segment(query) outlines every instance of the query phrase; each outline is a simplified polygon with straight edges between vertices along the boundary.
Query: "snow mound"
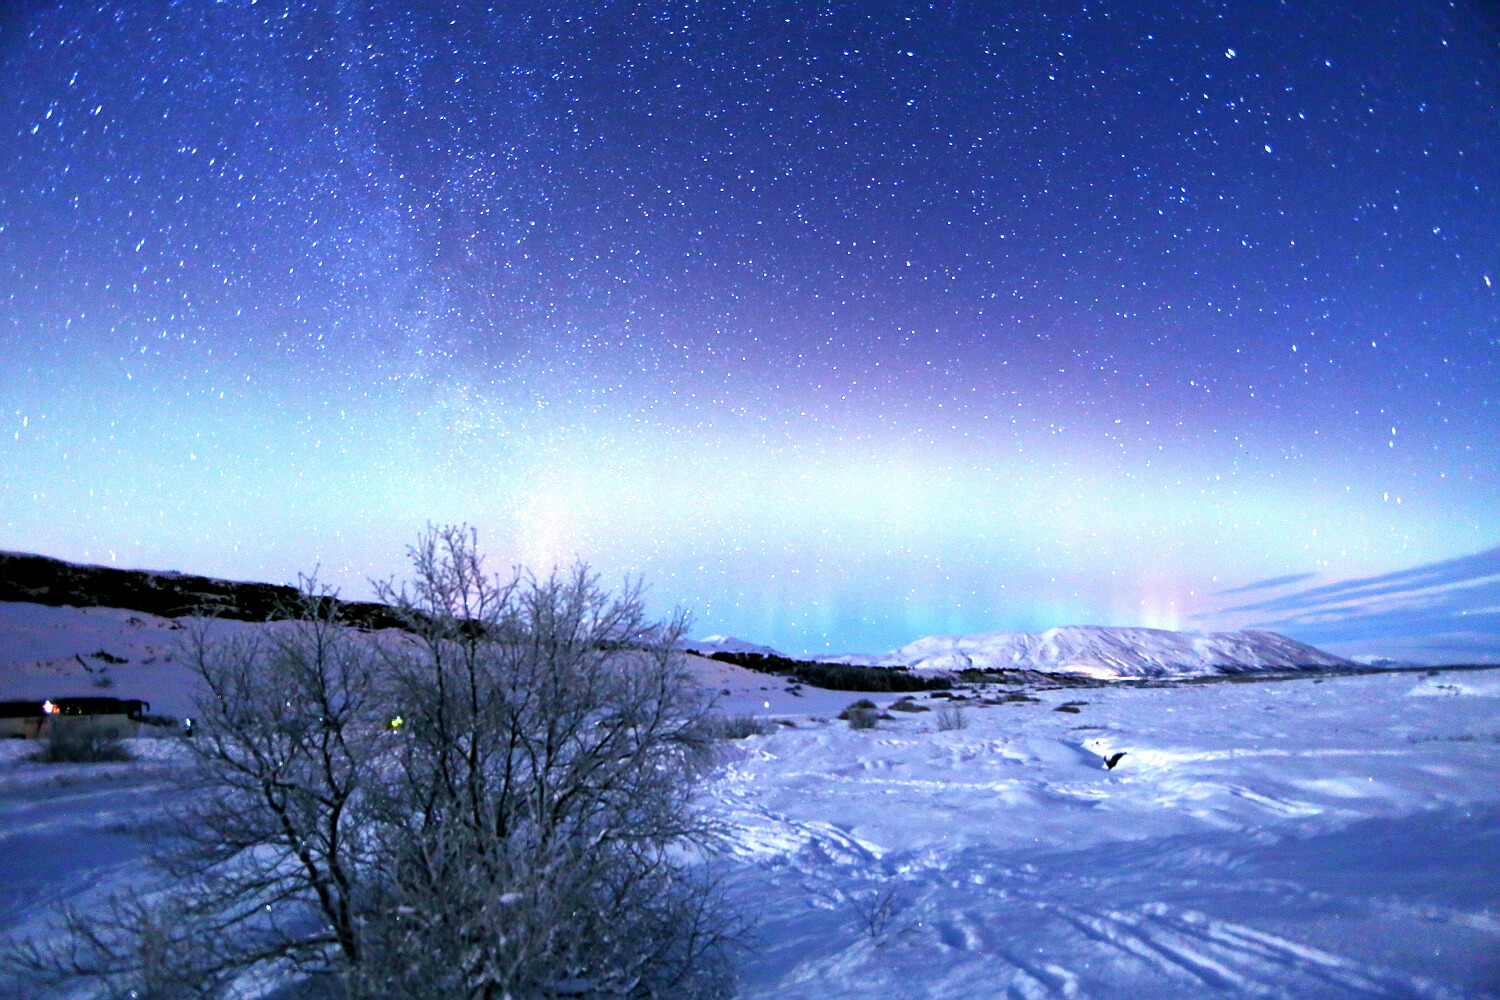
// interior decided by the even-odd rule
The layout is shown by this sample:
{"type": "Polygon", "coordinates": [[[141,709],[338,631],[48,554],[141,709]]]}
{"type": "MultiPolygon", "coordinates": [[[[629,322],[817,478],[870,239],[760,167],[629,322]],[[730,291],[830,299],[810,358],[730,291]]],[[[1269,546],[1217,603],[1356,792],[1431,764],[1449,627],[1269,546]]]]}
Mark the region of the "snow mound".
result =
{"type": "Polygon", "coordinates": [[[1477,673],[1473,675],[1457,675],[1449,674],[1425,678],[1408,692],[1407,696],[1447,696],[1500,697],[1500,678],[1490,673],[1477,673]]]}
{"type": "Polygon", "coordinates": [[[700,639],[686,639],[681,642],[681,647],[685,650],[710,656],[715,652],[738,653],[746,653],[780,657],[784,655],[772,647],[752,643],[732,636],[713,635],[700,639]]]}
{"type": "Polygon", "coordinates": [[[1129,627],[1067,626],[1036,633],[1000,632],[961,636],[929,636],[884,654],[869,656],[852,655],[824,659],[834,662],[874,666],[902,666],[925,671],[986,670],[1030,670],[1054,673],[1073,673],[1106,680],[1131,678],[1176,677],[1272,670],[1352,667],[1349,661],[1275,633],[1251,630],[1209,634],[1129,627]]]}

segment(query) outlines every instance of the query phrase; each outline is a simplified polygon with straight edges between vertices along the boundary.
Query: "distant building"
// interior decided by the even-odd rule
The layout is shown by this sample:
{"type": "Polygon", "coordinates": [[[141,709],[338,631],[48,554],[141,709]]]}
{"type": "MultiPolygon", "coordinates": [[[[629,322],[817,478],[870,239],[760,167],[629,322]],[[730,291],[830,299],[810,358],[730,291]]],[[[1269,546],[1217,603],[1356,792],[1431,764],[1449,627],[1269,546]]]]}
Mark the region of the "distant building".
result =
{"type": "Polygon", "coordinates": [[[151,705],[143,700],[93,697],[78,697],[30,701],[0,701],[0,738],[43,738],[58,730],[90,727],[120,739],[137,735],[144,714],[151,705]]]}

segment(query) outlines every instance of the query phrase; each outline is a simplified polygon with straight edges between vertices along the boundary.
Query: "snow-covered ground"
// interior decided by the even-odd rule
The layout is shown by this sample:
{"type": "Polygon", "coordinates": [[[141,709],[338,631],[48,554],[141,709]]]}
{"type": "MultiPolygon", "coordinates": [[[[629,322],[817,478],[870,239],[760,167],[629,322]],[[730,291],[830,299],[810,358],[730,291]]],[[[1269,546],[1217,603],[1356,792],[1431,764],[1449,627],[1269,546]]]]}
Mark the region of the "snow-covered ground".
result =
{"type": "MultiPolygon", "coordinates": [[[[51,607],[23,602],[0,602],[0,700],[95,696],[149,700],[153,713],[176,716],[192,715],[195,687],[185,660],[186,629],[180,621],[122,609],[51,607]]],[[[693,675],[717,697],[723,713],[776,715],[836,712],[850,701],[844,694],[791,685],[777,677],[699,656],[688,658],[693,675]]],[[[213,622],[214,635],[242,634],[282,626],[223,619],[213,622]]]]}
{"type": "Polygon", "coordinates": [[[1463,672],[1040,693],[1041,701],[967,710],[968,728],[937,732],[932,714],[903,715],[871,732],[810,723],[747,740],[710,789],[709,800],[733,826],[735,899],[759,916],[763,949],[743,970],[746,997],[1491,997],[1500,991],[1500,674],[1463,672]],[[1086,701],[1076,714],[1054,710],[1067,701],[1086,701]],[[1115,770],[1103,767],[1104,756],[1124,751],[1115,770]]]}
{"type": "MultiPolygon", "coordinates": [[[[965,707],[966,728],[942,732],[936,718],[949,699],[920,697],[929,712],[893,713],[873,731],[854,731],[831,717],[859,694],[802,688],[717,661],[694,659],[693,670],[727,710],[778,716],[796,725],[726,745],[726,761],[705,789],[704,804],[727,824],[726,878],[732,901],[759,919],[759,948],[742,963],[746,998],[929,997],[1500,997],[1500,671],[1385,674],[1267,682],[1032,691],[1038,701],[965,707]],[[1113,771],[1102,762],[1123,751],[1113,771]]],[[[0,935],[33,930],[50,902],[82,901],[139,877],[143,831],[175,794],[167,741],[137,740],[138,763],[42,766],[22,759],[31,743],[0,743],[0,935]]],[[[109,664],[110,693],[179,705],[189,694],[167,621],[120,611],[0,606],[0,697],[98,692],[99,649],[130,662],[109,664]]]]}

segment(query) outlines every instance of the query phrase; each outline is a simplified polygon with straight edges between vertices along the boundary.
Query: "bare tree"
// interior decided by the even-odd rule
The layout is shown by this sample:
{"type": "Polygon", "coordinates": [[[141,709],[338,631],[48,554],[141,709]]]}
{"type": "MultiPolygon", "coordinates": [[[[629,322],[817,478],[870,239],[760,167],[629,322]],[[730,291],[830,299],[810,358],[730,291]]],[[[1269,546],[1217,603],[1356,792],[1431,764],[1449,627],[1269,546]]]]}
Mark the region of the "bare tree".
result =
{"type": "Polygon", "coordinates": [[[872,941],[879,941],[885,934],[892,920],[901,905],[896,886],[892,886],[882,889],[878,887],[848,894],[847,898],[863,927],[872,941]]]}
{"type": "Polygon", "coordinates": [[[388,909],[395,914],[368,987],[374,995],[482,998],[537,996],[713,996],[729,989],[724,948],[730,929],[700,868],[690,867],[684,848],[708,844],[714,830],[691,808],[695,768],[708,749],[704,701],[685,672],[676,645],[685,627],[681,616],[663,625],[646,621],[639,583],[610,597],[584,566],[545,578],[486,576],[472,532],[450,528],[429,532],[412,552],[417,581],[409,589],[384,588],[382,597],[404,617],[417,642],[394,649],[388,669],[407,726],[397,782],[384,801],[388,909]]]}
{"type": "Polygon", "coordinates": [[[429,529],[412,549],[413,580],[379,589],[406,624],[406,632],[363,636],[342,624],[334,596],[305,580],[298,620],[219,638],[206,620],[190,630],[193,667],[205,689],[194,737],[182,741],[194,764],[191,793],[156,858],[171,881],[160,894],[118,896],[99,912],[64,914],[62,936],[12,954],[12,966],[45,978],[91,976],[109,992],[143,998],[214,998],[250,974],[315,978],[345,996],[477,1000],[565,997],[717,997],[730,992],[729,947],[739,927],[724,913],[705,861],[716,830],[692,807],[697,777],[710,747],[704,702],[675,649],[685,621],[649,622],[639,583],[610,596],[584,566],[546,577],[487,575],[471,529],[429,529]]]}

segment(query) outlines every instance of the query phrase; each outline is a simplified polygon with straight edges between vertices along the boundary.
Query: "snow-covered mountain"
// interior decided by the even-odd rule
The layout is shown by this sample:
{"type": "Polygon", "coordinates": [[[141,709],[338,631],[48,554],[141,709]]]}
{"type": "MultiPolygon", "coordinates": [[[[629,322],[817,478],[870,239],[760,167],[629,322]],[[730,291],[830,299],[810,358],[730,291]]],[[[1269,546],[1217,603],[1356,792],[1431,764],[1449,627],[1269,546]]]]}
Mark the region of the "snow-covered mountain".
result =
{"type": "Polygon", "coordinates": [[[681,643],[682,649],[711,656],[714,652],[746,653],[780,657],[784,655],[772,647],[755,644],[732,636],[713,635],[700,639],[684,639],[681,643]]]}
{"type": "Polygon", "coordinates": [[[905,666],[915,670],[1008,669],[1080,674],[1101,679],[1186,676],[1253,671],[1355,666],[1349,661],[1275,633],[1251,630],[1208,634],[1128,627],[1067,626],[1036,633],[1000,632],[961,636],[929,636],[886,653],[869,656],[853,655],[823,658],[828,662],[881,666],[905,666]]]}

